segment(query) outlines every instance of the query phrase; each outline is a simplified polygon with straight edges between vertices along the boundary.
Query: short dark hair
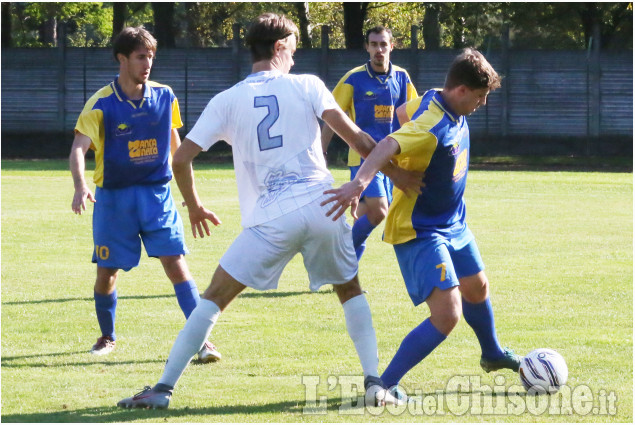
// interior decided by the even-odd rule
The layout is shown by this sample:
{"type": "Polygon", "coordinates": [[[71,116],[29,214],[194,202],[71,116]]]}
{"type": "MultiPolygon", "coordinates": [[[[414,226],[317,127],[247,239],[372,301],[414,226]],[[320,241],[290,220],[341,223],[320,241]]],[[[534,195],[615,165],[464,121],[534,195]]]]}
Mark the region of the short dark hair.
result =
{"type": "Polygon", "coordinates": [[[365,43],[369,45],[369,37],[371,33],[379,34],[383,32],[385,32],[389,35],[389,39],[391,43],[393,39],[392,31],[388,28],[383,26],[376,26],[367,30],[365,36],[365,43]]]}
{"type": "Polygon", "coordinates": [[[274,46],[276,41],[284,39],[293,34],[297,37],[298,29],[296,25],[288,18],[283,15],[279,15],[272,13],[265,13],[257,17],[252,23],[246,35],[246,43],[250,48],[252,56],[252,60],[256,62],[261,60],[270,59],[274,56],[274,46]]]}
{"type": "Polygon", "coordinates": [[[121,53],[127,57],[133,52],[139,48],[144,47],[156,53],[157,44],[156,40],[144,27],[141,26],[137,27],[126,27],[113,39],[113,54],[116,60],[119,61],[117,55],[121,53]]]}
{"type": "Polygon", "coordinates": [[[454,60],[446,76],[445,84],[445,88],[452,89],[460,85],[464,85],[473,90],[488,88],[493,91],[501,86],[501,78],[481,53],[475,49],[471,48],[465,48],[454,60]]]}

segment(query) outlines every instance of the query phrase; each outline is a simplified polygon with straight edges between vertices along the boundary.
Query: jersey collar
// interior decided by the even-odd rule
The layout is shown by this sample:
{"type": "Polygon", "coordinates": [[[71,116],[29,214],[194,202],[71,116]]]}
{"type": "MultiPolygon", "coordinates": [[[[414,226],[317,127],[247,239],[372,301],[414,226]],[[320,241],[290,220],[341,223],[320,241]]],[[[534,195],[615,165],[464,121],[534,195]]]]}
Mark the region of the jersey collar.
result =
{"type": "Polygon", "coordinates": [[[447,114],[452,121],[456,122],[460,120],[461,116],[453,112],[449,105],[446,103],[441,94],[441,89],[434,89],[435,92],[433,96],[433,102],[441,109],[447,114]]]}
{"type": "Polygon", "coordinates": [[[380,82],[384,83],[390,78],[394,77],[394,70],[392,64],[392,62],[389,62],[389,69],[387,73],[388,74],[379,74],[374,71],[369,60],[365,65],[366,69],[367,72],[370,77],[374,79],[375,78],[379,80],[380,82]]]}
{"type": "MultiPolygon", "coordinates": [[[[132,105],[137,110],[137,104],[129,98],[124,92],[118,82],[119,74],[117,74],[115,78],[110,85],[115,95],[120,102],[126,102],[132,105]]],[[[151,93],[150,88],[148,84],[144,84],[144,89],[143,98],[139,105],[140,108],[144,104],[146,99],[151,97],[151,93]]]]}

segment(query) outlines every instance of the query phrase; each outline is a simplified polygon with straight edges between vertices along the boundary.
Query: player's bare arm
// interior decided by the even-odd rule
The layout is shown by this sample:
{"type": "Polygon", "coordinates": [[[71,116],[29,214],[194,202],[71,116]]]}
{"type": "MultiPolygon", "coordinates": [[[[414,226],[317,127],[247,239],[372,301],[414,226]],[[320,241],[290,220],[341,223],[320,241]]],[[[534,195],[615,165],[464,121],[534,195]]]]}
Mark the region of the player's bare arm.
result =
{"type": "MultiPolygon", "coordinates": [[[[340,109],[330,109],[324,111],[322,118],[330,128],[336,133],[348,144],[360,154],[363,158],[367,158],[370,153],[377,145],[371,136],[363,131],[340,109]]],[[[393,181],[393,184],[409,196],[411,192],[421,193],[420,186],[423,173],[404,170],[398,167],[389,161],[388,161],[376,171],[381,171],[393,181]]],[[[398,150],[400,146],[395,142],[398,150]]]]}
{"type": "Polygon", "coordinates": [[[85,155],[91,144],[91,139],[87,136],[79,132],[76,132],[69,158],[69,165],[73,180],[75,190],[72,202],[72,211],[77,214],[82,214],[86,209],[86,199],[94,203],[96,201],[92,192],[86,183],[84,175],[85,167],[85,155]]]}
{"type": "Polygon", "coordinates": [[[396,115],[399,122],[400,126],[402,126],[407,122],[410,120],[407,114],[407,112],[406,107],[407,103],[405,103],[401,105],[396,109],[396,115]]]}
{"type": "Polygon", "coordinates": [[[330,143],[334,134],[334,132],[330,127],[328,124],[324,123],[324,124],[321,130],[321,140],[323,152],[327,152],[330,143]]]}
{"type": "Polygon", "coordinates": [[[180,146],[181,145],[181,141],[180,136],[177,129],[176,128],[172,128],[171,133],[171,154],[173,157],[176,151],[180,146]]]}
{"type": "Polygon", "coordinates": [[[189,217],[193,236],[196,238],[197,234],[202,238],[206,235],[211,237],[211,232],[207,220],[211,221],[216,226],[222,223],[215,213],[205,208],[202,204],[196,190],[195,185],[194,173],[192,166],[193,159],[202,151],[201,147],[190,140],[186,138],[175,153],[172,164],[174,176],[180,191],[188,208],[189,217]]]}
{"type": "Polygon", "coordinates": [[[337,220],[346,210],[350,205],[352,216],[357,220],[356,209],[359,202],[359,198],[361,194],[379,170],[389,164],[393,156],[400,152],[399,144],[392,138],[388,136],[380,142],[365,160],[354,179],[338,188],[325,191],[324,193],[332,195],[320,205],[325,205],[329,203],[334,202],[331,208],[326,215],[331,216],[334,212],[333,221],[337,220]]]}

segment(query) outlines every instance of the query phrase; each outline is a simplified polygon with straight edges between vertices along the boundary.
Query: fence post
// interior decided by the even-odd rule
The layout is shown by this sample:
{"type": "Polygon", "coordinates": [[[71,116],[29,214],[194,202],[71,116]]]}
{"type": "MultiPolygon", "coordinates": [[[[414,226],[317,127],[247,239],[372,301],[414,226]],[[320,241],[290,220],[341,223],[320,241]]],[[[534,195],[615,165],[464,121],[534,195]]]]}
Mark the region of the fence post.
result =
{"type": "Polygon", "coordinates": [[[57,109],[58,115],[58,121],[62,134],[65,130],[66,91],[65,86],[66,64],[66,28],[64,22],[60,22],[57,29],[58,41],[58,105],[57,109]]]}
{"type": "Polygon", "coordinates": [[[419,80],[418,42],[418,29],[419,29],[417,25],[411,25],[411,47],[410,70],[410,74],[412,83],[416,87],[419,80]]]}
{"type": "Polygon", "coordinates": [[[321,30],[321,45],[320,76],[323,81],[326,82],[328,75],[328,66],[329,34],[330,29],[328,25],[322,25],[321,30]]]}
{"type": "Polygon", "coordinates": [[[233,37],[232,42],[232,52],[233,70],[235,82],[236,83],[240,81],[240,49],[241,45],[240,36],[240,24],[234,23],[232,26],[233,37]]]}
{"type": "Polygon", "coordinates": [[[506,81],[503,82],[501,90],[501,136],[506,138],[509,132],[509,76],[510,72],[509,57],[509,24],[505,24],[502,29],[501,44],[502,51],[501,54],[501,69],[506,81]]]}
{"type": "MultiPolygon", "coordinates": [[[[591,41],[590,74],[590,101],[589,136],[596,138],[600,136],[601,104],[600,100],[601,96],[600,89],[600,55],[601,35],[599,23],[597,21],[593,27],[593,36],[591,41]]],[[[587,155],[590,155],[590,147],[587,143],[587,155]]]]}

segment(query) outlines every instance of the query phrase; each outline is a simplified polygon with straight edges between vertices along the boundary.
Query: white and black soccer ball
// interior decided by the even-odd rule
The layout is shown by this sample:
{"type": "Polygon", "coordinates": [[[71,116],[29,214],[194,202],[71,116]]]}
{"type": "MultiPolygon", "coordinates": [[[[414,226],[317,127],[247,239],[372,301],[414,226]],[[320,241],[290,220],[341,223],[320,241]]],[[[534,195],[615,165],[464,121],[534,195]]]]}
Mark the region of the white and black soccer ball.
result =
{"type": "Polygon", "coordinates": [[[519,371],[520,378],[525,389],[540,394],[550,393],[551,394],[555,393],[566,383],[568,376],[568,369],[564,358],[558,353],[551,349],[542,348],[534,350],[522,359],[519,371]]]}

